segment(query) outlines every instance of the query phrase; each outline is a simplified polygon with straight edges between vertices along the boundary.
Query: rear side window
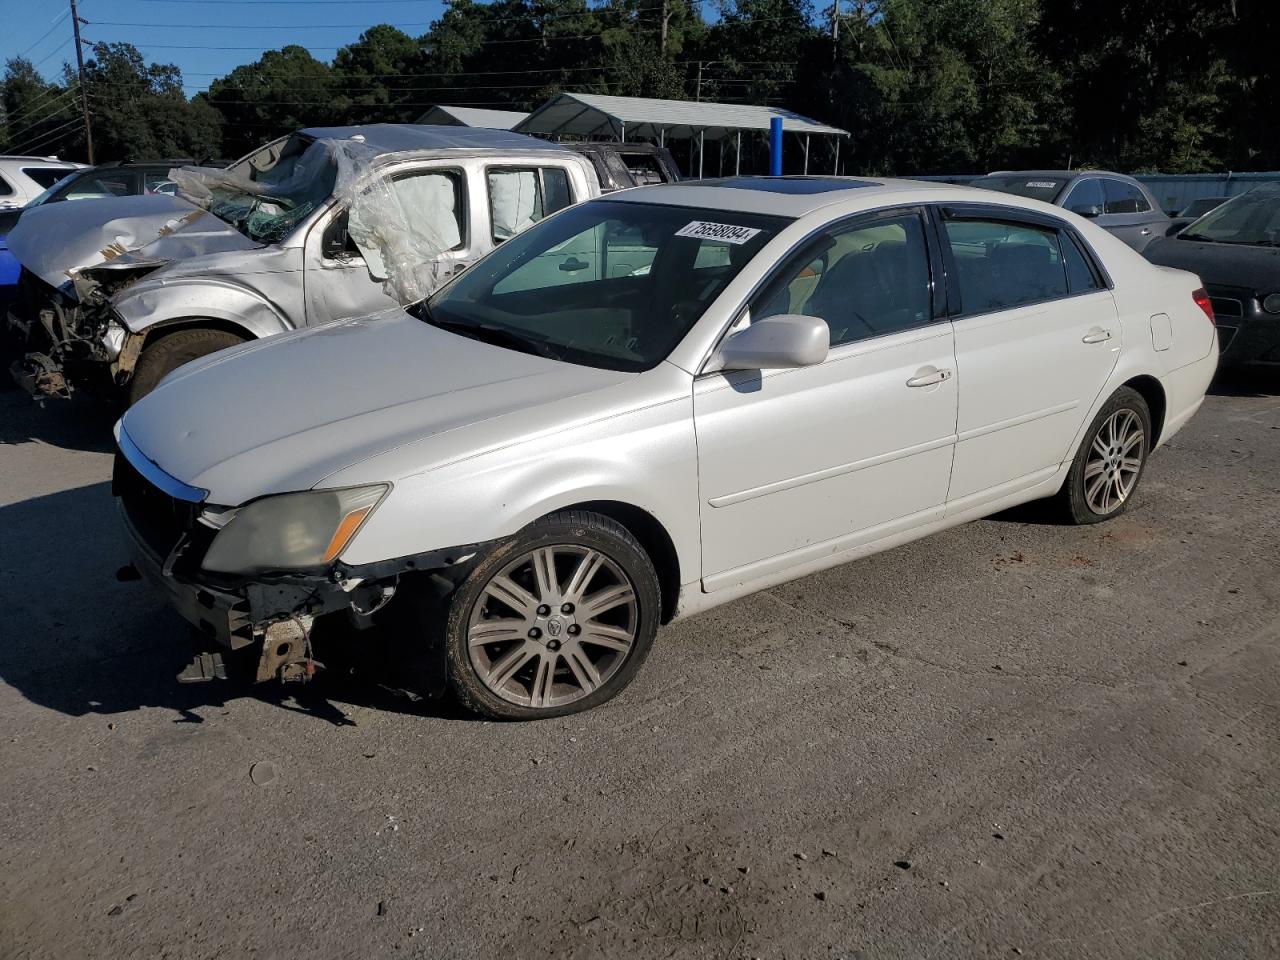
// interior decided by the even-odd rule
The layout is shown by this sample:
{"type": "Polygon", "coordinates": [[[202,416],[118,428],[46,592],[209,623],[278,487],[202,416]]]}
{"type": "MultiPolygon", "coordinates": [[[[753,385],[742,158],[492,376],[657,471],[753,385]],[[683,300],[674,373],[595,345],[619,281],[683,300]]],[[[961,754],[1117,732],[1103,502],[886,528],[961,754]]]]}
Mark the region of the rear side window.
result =
{"type": "Polygon", "coordinates": [[[1114,179],[1106,179],[1104,183],[1105,201],[1104,214],[1128,214],[1148,212],[1151,208],[1142,191],[1135,185],[1127,182],[1114,179]]]}
{"type": "Polygon", "coordinates": [[[1067,274],[1057,230],[1033,225],[971,219],[944,221],[954,260],[960,292],[962,313],[969,314],[994,312],[1066,296],[1069,292],[1067,274]]]}
{"type": "Polygon", "coordinates": [[[23,168],[23,174],[39,184],[42,189],[46,189],[67,175],[71,170],[64,168],[34,167],[23,168]]]}
{"type": "Polygon", "coordinates": [[[11,185],[4,177],[0,176],[0,196],[8,196],[13,195],[14,191],[11,185]]]}
{"type": "Polygon", "coordinates": [[[493,241],[500,242],[509,239],[548,215],[571,205],[572,199],[567,172],[561,167],[539,167],[535,168],[493,168],[488,171],[488,184],[493,241]]]}

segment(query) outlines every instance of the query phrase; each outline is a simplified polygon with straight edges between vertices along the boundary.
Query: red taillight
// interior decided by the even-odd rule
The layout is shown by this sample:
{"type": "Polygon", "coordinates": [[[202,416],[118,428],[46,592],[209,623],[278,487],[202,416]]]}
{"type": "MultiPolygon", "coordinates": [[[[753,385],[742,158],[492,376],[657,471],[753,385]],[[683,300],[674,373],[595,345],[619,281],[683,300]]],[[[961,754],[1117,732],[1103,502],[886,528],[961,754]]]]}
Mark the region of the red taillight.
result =
{"type": "Polygon", "coordinates": [[[1216,320],[1213,307],[1209,296],[1207,292],[1203,287],[1194,291],[1192,295],[1194,302],[1204,313],[1211,324],[1216,324],[1216,320]]]}

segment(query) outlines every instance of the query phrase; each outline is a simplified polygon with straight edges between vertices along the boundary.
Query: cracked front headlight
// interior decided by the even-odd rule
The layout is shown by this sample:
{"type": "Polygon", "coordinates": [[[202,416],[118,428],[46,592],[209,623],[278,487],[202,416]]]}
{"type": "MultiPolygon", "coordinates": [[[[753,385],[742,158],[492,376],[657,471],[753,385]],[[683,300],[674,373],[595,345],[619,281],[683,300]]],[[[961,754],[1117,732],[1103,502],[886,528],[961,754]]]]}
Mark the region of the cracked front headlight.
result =
{"type": "Polygon", "coordinates": [[[352,488],[285,494],[265,497],[237,510],[216,535],[201,565],[206,569],[221,573],[244,574],[321,567],[337,558],[390,489],[386,483],[352,488]]]}

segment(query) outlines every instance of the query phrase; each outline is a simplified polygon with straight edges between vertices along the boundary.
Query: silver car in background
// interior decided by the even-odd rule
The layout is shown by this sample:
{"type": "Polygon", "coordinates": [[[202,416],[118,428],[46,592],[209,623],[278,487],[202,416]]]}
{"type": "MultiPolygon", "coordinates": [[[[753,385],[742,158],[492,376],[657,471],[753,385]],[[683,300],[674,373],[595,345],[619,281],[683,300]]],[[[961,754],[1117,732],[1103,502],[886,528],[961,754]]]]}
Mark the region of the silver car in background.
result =
{"type": "Polygon", "coordinates": [[[972,182],[973,187],[1017,195],[1050,203],[1092,220],[1139,252],[1154,238],[1164,236],[1171,230],[1172,222],[1146,187],[1134,178],[1105,170],[1040,171],[998,171],[972,182]]]}
{"type": "Polygon", "coordinates": [[[421,299],[452,275],[547,214],[599,194],[599,182],[587,159],[562,147],[506,131],[378,123],[361,127],[309,128],[274,142],[226,169],[182,168],[172,172],[182,198],[150,197],[88,201],[32,211],[10,235],[10,247],[24,267],[9,324],[27,344],[25,361],[14,371],[19,383],[36,396],[67,396],[76,383],[122,391],[132,404],[178,366],[220,349],[284,331],[372,313],[421,299]]]}

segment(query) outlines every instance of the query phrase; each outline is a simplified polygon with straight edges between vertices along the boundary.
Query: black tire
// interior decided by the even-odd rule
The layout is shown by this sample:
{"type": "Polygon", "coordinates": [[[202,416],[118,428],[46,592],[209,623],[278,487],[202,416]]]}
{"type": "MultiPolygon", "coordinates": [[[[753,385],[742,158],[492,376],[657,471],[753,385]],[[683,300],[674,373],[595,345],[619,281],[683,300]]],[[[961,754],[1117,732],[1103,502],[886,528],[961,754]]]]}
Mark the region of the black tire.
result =
{"type": "MultiPolygon", "coordinates": [[[[545,719],[591,709],[613,697],[630,683],[646,659],[659,625],[661,609],[660,585],[650,557],[628,529],[608,517],[585,511],[563,511],[538,520],[482,557],[443,604],[443,635],[450,687],[462,706],[487,718],[507,720],[545,719]],[[630,586],[632,599],[625,602],[626,627],[612,626],[615,631],[632,633],[627,650],[615,652],[591,646],[590,634],[602,622],[588,618],[579,623],[569,613],[562,640],[553,640],[550,620],[528,621],[546,624],[547,631],[525,632],[525,626],[513,627],[520,635],[478,647],[475,659],[491,659],[494,670],[504,655],[539,643],[536,658],[514,672],[504,688],[520,690],[527,681],[530,705],[516,702],[491,690],[473,657],[469,642],[474,618],[489,613],[495,600],[485,589],[500,574],[516,581],[523,573],[510,567],[543,548],[552,548],[552,564],[559,562],[555,585],[569,596],[578,562],[588,560],[594,552],[612,563],[587,578],[580,590],[584,610],[589,597],[600,597],[607,591],[630,586]],[[545,677],[548,700],[553,689],[574,700],[533,706],[538,684],[545,677]],[[574,657],[594,656],[590,666],[600,680],[588,693],[582,681],[582,663],[574,657]],[[582,551],[580,561],[574,561],[574,551],[582,551]]],[[[557,610],[549,618],[560,621],[557,610]]],[[[426,627],[440,629],[439,621],[426,627]]]]}
{"type": "Polygon", "coordinates": [[[127,399],[130,406],[151,392],[166,375],[182,365],[210,354],[245,342],[244,338],[223,330],[203,328],[181,330],[161,337],[144,348],[135,366],[132,378],[129,382],[127,399]]]}
{"type": "MultiPolygon", "coordinates": [[[[1132,501],[1146,466],[1154,440],[1151,416],[1147,402],[1138,392],[1128,387],[1120,387],[1103,405],[1085,433],[1058,498],[1058,504],[1064,519],[1071,523],[1079,525],[1103,522],[1123,513],[1132,501]],[[1107,508],[1101,509],[1090,501],[1090,487],[1086,483],[1086,472],[1090,466],[1091,455],[1095,453],[1095,441],[1117,415],[1124,416],[1126,411],[1136,416],[1141,425],[1142,437],[1137,446],[1140,461],[1123,497],[1107,508]]],[[[1089,477],[1089,484],[1096,482],[1096,477],[1089,477]]],[[[1103,437],[1101,441],[1105,447],[1108,437],[1103,437]]]]}

